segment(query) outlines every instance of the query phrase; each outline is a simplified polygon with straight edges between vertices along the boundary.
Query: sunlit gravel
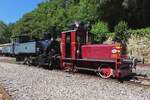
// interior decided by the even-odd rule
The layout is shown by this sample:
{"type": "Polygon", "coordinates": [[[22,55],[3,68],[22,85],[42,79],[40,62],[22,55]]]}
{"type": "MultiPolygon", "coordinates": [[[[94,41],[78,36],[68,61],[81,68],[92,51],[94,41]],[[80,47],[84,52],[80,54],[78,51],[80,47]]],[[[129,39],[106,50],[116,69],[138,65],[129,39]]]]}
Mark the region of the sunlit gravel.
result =
{"type": "MultiPolygon", "coordinates": [[[[133,84],[120,83],[115,81],[109,80],[100,79],[98,76],[93,76],[79,73],[71,74],[70,74],[66,72],[55,70],[48,70],[41,68],[31,66],[31,67],[23,65],[12,64],[4,62],[0,62],[0,84],[2,84],[14,100],[150,100],[150,87],[137,86],[133,84]]],[[[144,73],[150,73],[150,71],[146,72],[144,73]]],[[[143,70],[145,69],[141,70],[144,71],[147,69],[143,70]]]]}

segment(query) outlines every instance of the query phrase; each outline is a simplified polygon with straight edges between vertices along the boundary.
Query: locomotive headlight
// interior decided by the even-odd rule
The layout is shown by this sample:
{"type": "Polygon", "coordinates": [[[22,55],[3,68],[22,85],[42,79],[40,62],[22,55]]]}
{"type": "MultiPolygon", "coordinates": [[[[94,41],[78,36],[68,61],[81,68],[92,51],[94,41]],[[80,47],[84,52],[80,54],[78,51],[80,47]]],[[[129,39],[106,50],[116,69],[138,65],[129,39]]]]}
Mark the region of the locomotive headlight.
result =
{"type": "Polygon", "coordinates": [[[120,53],[120,50],[117,50],[118,53],[120,53]]]}
{"type": "Polygon", "coordinates": [[[117,51],[116,49],[112,49],[112,52],[113,54],[118,52],[117,51]]]}

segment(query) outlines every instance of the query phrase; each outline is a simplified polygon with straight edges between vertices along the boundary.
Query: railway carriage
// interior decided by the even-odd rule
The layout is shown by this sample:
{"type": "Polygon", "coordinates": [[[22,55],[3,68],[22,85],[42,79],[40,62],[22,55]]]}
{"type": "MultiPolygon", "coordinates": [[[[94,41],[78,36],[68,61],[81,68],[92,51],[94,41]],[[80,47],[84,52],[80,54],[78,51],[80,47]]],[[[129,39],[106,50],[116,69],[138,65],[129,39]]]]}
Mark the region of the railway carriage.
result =
{"type": "Polygon", "coordinates": [[[11,56],[12,52],[12,44],[10,43],[6,43],[8,44],[1,44],[0,48],[1,46],[1,54],[5,56],[11,56]]]}
{"type": "Polygon", "coordinates": [[[43,39],[31,39],[30,36],[26,35],[22,35],[18,36],[12,38],[12,42],[8,44],[3,45],[2,48],[2,54],[7,56],[10,55],[15,57],[16,59],[16,61],[20,61],[24,63],[25,64],[32,65],[30,64],[39,65],[45,65],[45,64],[49,65],[50,64],[51,66],[50,60],[51,56],[53,56],[58,51],[59,47],[56,47],[58,43],[58,42],[53,39],[50,34],[46,33],[45,32],[43,39]]]}

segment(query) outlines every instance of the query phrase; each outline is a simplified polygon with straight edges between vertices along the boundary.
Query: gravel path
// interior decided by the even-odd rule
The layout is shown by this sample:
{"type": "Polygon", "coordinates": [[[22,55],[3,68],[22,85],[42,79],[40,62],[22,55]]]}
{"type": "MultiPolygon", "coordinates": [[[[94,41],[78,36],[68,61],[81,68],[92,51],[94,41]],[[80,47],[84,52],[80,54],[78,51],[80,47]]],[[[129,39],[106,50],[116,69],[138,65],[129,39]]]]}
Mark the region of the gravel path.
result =
{"type": "Polygon", "coordinates": [[[5,88],[12,97],[15,100],[150,100],[150,87],[145,87],[119,83],[109,80],[107,80],[101,79],[95,76],[80,74],[69,74],[66,72],[59,71],[55,70],[52,71],[43,69],[42,68],[32,67],[22,65],[12,64],[4,62],[0,62],[0,82],[5,88]]]}

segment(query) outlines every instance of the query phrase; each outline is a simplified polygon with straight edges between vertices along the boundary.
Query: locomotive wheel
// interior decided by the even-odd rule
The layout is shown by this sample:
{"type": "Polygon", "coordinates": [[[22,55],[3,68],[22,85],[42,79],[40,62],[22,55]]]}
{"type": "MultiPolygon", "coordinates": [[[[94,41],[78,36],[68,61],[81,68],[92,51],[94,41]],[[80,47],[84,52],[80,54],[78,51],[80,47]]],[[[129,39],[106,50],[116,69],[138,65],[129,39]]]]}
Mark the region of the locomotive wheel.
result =
{"type": "Polygon", "coordinates": [[[26,64],[29,66],[33,65],[32,64],[32,60],[31,57],[28,57],[27,60],[26,64]]]}
{"type": "Polygon", "coordinates": [[[38,59],[38,66],[40,67],[44,64],[45,60],[46,59],[41,56],[43,55],[40,55],[38,59]]]}
{"type": "Polygon", "coordinates": [[[32,59],[29,57],[25,57],[24,61],[24,65],[25,63],[26,65],[31,66],[32,62],[32,59]]]}
{"type": "Polygon", "coordinates": [[[109,67],[99,67],[98,70],[98,75],[102,78],[106,79],[111,77],[113,74],[113,69],[109,67]]]}

